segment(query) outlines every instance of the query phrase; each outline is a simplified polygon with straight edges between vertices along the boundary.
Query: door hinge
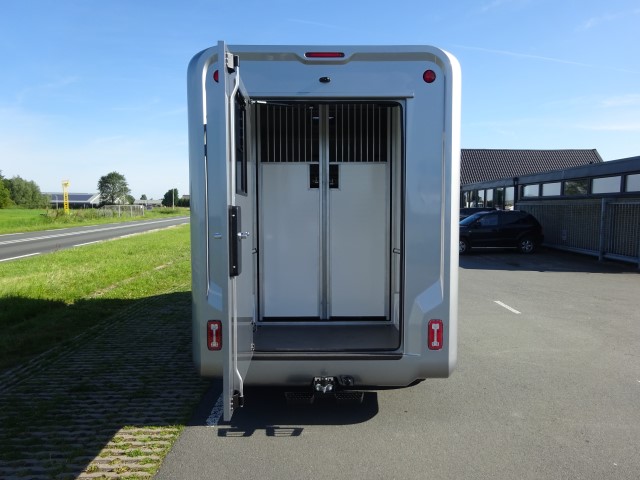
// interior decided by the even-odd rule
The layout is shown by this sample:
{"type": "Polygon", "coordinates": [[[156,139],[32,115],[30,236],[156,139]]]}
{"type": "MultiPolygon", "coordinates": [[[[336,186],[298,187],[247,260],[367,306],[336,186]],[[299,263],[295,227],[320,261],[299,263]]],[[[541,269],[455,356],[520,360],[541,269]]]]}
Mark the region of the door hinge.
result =
{"type": "Polygon", "coordinates": [[[236,55],[234,55],[230,52],[226,52],[225,55],[225,65],[227,69],[228,73],[233,73],[238,65],[239,65],[239,57],[236,55]]]}
{"type": "Polygon", "coordinates": [[[252,342],[250,347],[252,352],[256,351],[255,350],[255,344],[253,343],[252,342]]]}

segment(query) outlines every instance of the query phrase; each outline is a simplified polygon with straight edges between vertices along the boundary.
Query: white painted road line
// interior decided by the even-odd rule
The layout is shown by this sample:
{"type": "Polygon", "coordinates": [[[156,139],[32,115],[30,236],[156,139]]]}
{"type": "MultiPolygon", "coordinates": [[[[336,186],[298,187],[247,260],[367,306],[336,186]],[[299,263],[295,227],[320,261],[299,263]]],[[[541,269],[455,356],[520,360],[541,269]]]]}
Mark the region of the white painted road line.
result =
{"type": "Polygon", "coordinates": [[[9,261],[24,258],[32,256],[39,255],[40,253],[41,252],[36,252],[38,253],[35,253],[24,255],[8,258],[4,259],[0,259],[0,262],[9,261]]]}
{"type": "MultiPolygon", "coordinates": [[[[82,235],[88,233],[104,232],[121,229],[131,229],[140,226],[140,223],[124,223],[114,226],[99,228],[95,228],[91,230],[57,233],[53,234],[6,241],[0,241],[0,246],[5,245],[29,242],[36,240],[43,240],[78,235],[82,235]]],[[[174,221],[174,217],[169,219],[166,219],[150,221],[143,223],[146,225],[160,224],[174,221]]],[[[60,230],[56,231],[60,232],[60,230]]]]}
{"type": "Polygon", "coordinates": [[[101,243],[103,241],[99,240],[97,241],[88,242],[74,245],[72,246],[75,247],[79,247],[83,246],[97,243],[101,243]]]}
{"type": "Polygon", "coordinates": [[[521,314],[521,312],[509,306],[498,300],[494,300],[494,304],[495,303],[508,310],[516,314],[521,314]]]}

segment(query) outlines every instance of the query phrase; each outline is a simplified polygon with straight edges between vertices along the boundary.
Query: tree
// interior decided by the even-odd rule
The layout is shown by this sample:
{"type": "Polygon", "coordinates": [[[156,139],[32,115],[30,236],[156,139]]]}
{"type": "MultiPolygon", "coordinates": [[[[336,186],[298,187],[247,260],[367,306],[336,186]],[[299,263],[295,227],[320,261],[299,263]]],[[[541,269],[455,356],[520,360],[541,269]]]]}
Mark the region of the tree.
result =
{"type": "Polygon", "coordinates": [[[13,203],[11,199],[10,193],[9,189],[5,185],[5,179],[0,169],[0,208],[6,208],[12,205],[13,203]]]}
{"type": "Polygon", "coordinates": [[[175,188],[166,192],[162,201],[162,205],[166,207],[173,207],[177,205],[178,203],[178,190],[175,188]]]}
{"type": "Polygon", "coordinates": [[[126,195],[126,203],[130,205],[133,205],[135,202],[135,198],[131,195],[126,195]]]}
{"type": "Polygon", "coordinates": [[[101,204],[111,204],[124,203],[127,201],[126,196],[130,194],[131,191],[123,174],[114,171],[104,176],[100,177],[97,187],[101,197],[101,204]]]}
{"type": "Polygon", "coordinates": [[[11,199],[16,205],[27,208],[41,208],[46,206],[49,202],[48,197],[42,194],[39,187],[35,182],[25,180],[18,176],[17,176],[5,182],[4,182],[8,187],[11,199]]]}
{"type": "Polygon", "coordinates": [[[142,194],[142,197],[141,195],[140,200],[147,200],[147,198],[146,194],[142,194]]]}

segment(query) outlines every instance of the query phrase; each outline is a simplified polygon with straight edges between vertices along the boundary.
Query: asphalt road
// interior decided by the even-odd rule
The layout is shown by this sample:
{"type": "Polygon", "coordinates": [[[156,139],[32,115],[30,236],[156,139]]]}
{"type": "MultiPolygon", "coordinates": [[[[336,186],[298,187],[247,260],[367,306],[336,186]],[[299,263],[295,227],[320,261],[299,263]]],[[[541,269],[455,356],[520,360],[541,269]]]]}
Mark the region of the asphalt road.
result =
{"type": "Polygon", "coordinates": [[[367,394],[361,407],[319,405],[288,407],[278,391],[247,390],[245,407],[235,414],[231,424],[206,427],[206,418],[215,407],[221,386],[215,382],[194,416],[193,424],[187,427],[165,461],[156,479],[314,479],[318,478],[389,479],[640,479],[640,277],[634,266],[599,264],[595,259],[556,252],[543,252],[529,256],[513,252],[474,253],[460,260],[459,362],[457,370],[450,379],[429,380],[411,388],[367,394]]]}
{"type": "Polygon", "coordinates": [[[163,219],[146,220],[68,228],[35,232],[0,235],[0,262],[14,260],[36,255],[111,239],[185,223],[189,223],[189,217],[180,216],[163,219]]]}

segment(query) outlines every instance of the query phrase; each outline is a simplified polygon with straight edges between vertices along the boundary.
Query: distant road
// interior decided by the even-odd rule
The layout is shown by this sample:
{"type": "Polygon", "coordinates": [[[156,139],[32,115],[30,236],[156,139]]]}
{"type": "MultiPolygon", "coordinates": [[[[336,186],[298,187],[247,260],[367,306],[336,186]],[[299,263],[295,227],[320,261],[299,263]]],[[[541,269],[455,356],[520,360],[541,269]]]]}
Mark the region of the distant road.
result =
{"type": "Polygon", "coordinates": [[[169,218],[97,225],[23,233],[19,233],[0,235],[0,262],[14,260],[102,241],[125,236],[187,223],[190,217],[184,216],[169,218]]]}

